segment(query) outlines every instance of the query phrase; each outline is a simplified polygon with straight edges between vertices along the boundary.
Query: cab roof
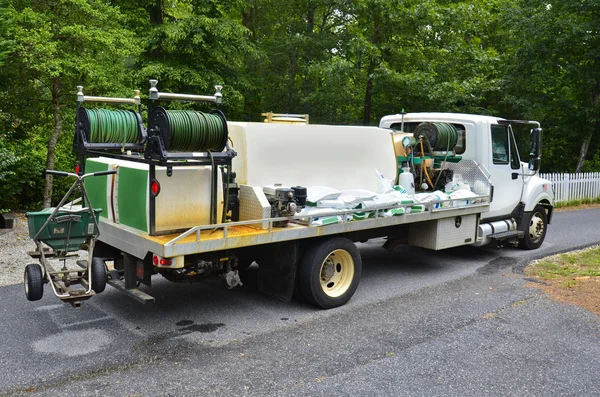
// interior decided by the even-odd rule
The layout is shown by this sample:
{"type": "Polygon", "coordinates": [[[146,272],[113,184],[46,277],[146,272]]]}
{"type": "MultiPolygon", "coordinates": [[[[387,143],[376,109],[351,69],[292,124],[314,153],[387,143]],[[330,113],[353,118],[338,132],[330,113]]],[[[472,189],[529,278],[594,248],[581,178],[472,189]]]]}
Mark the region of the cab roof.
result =
{"type": "MultiPolygon", "coordinates": [[[[438,121],[458,123],[470,122],[472,123],[491,122],[498,123],[504,120],[503,118],[491,116],[456,113],[432,112],[419,112],[415,113],[408,113],[404,114],[404,122],[429,121],[438,121]]],[[[381,128],[390,128],[392,124],[396,124],[402,122],[402,114],[386,115],[381,120],[379,126],[381,128]]]]}

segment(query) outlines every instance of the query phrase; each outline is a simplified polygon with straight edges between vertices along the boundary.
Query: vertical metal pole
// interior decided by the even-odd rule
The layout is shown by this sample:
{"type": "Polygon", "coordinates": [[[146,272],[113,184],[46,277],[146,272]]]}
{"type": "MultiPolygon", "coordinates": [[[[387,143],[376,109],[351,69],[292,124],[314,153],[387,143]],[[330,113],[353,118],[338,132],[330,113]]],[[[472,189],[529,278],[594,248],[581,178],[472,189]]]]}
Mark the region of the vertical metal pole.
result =
{"type": "Polygon", "coordinates": [[[158,96],[158,90],[156,86],[158,82],[159,81],[155,79],[151,79],[149,80],[151,87],[149,90],[148,111],[148,116],[149,116],[154,106],[154,102],[159,99],[158,96]]]}
{"type": "Polygon", "coordinates": [[[214,95],[215,97],[215,103],[217,104],[217,108],[220,110],[222,110],[222,91],[221,93],[223,86],[221,85],[215,85],[215,89],[216,91],[214,95]]]}
{"type": "Polygon", "coordinates": [[[156,177],[156,172],[154,164],[149,164],[148,183],[147,189],[147,193],[149,196],[149,233],[151,236],[155,235],[156,229],[155,219],[156,217],[156,199],[154,195],[151,190],[151,185],[156,177]]]}
{"type": "Polygon", "coordinates": [[[218,177],[218,165],[217,167],[213,161],[212,170],[212,183],[211,190],[212,188],[211,211],[211,224],[215,224],[219,222],[217,222],[217,194],[218,190],[217,186],[218,180],[217,175],[218,177]]]}

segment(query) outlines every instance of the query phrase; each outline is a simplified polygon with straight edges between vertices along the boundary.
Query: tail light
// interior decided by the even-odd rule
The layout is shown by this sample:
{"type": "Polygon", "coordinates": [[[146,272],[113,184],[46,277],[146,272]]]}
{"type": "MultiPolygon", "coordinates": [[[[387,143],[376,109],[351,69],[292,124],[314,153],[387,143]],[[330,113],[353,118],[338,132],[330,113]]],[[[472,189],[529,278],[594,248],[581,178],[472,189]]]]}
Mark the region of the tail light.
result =
{"type": "Polygon", "coordinates": [[[152,181],[150,187],[151,193],[153,196],[157,196],[160,192],[160,186],[159,182],[155,179],[153,180],[152,181]]]}
{"type": "Polygon", "coordinates": [[[164,267],[171,266],[172,264],[172,260],[169,258],[164,258],[158,255],[154,254],[153,257],[153,264],[156,266],[160,267],[164,267]]]}

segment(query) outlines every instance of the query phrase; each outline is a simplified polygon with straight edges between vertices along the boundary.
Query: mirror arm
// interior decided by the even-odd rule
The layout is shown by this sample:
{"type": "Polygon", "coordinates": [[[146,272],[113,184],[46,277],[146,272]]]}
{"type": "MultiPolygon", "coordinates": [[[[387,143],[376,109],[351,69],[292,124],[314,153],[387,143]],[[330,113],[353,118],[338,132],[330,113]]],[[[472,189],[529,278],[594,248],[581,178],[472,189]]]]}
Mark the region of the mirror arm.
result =
{"type": "Polygon", "coordinates": [[[513,172],[512,175],[515,176],[522,176],[529,177],[534,176],[538,173],[537,169],[536,171],[532,171],[531,173],[521,173],[513,172]]]}

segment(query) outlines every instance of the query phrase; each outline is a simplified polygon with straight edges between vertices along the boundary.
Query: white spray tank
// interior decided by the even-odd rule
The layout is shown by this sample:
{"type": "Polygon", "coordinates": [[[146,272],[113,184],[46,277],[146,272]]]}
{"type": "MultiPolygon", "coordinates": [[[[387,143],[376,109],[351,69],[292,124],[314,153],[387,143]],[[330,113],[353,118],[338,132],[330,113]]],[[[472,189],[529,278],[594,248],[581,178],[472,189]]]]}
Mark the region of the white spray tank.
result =
{"type": "Polygon", "coordinates": [[[399,176],[399,183],[406,191],[408,195],[414,195],[415,193],[414,177],[410,170],[409,166],[407,161],[404,161],[402,165],[402,172],[399,176]]]}

